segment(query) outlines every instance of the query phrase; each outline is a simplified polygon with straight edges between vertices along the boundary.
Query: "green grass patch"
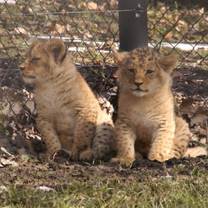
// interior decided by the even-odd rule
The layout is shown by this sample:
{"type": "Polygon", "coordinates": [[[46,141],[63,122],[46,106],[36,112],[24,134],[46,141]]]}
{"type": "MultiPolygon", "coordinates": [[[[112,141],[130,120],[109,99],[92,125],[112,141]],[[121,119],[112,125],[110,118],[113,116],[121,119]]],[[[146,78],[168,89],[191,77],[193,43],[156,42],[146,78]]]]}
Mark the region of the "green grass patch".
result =
{"type": "Polygon", "coordinates": [[[0,196],[0,206],[20,207],[24,208],[35,207],[58,207],[62,208],[67,207],[83,207],[87,208],[96,207],[123,207],[127,208],[130,207],[159,208],[182,207],[180,208],[189,207],[194,207],[204,208],[208,207],[208,179],[205,170],[194,172],[189,176],[183,176],[172,178],[153,178],[150,176],[146,176],[146,179],[141,182],[136,175],[125,178],[116,177],[110,178],[105,176],[87,177],[77,179],[71,178],[65,187],[54,187],[54,191],[43,191],[36,189],[25,189],[22,187],[7,187],[8,191],[2,192],[0,196]]]}

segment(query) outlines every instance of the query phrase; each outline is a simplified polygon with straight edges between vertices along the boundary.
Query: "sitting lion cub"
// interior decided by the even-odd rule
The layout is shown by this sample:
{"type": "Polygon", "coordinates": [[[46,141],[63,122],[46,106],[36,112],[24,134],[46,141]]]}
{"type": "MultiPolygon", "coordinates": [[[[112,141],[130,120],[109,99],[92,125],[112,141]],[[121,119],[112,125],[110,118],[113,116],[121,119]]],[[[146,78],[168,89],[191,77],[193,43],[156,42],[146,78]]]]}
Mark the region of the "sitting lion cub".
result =
{"type": "Polygon", "coordinates": [[[116,73],[118,81],[121,85],[118,109],[118,117],[115,125],[116,131],[117,157],[112,159],[112,162],[120,162],[120,163],[128,166],[137,158],[147,158],[151,160],[165,161],[171,158],[179,158],[190,155],[191,156],[192,152],[198,154],[206,154],[206,150],[202,147],[198,147],[197,152],[188,150],[187,146],[189,141],[190,133],[187,123],[183,119],[176,116],[174,112],[174,100],[171,89],[172,80],[170,74],[172,72],[177,61],[177,55],[174,54],[166,56],[162,56],[156,53],[153,49],[147,48],[138,48],[130,52],[122,52],[114,51],[114,55],[117,62],[118,68],[116,73]]]}
{"type": "Polygon", "coordinates": [[[93,158],[101,158],[111,150],[111,144],[113,139],[114,125],[109,115],[108,115],[102,111],[97,100],[88,85],[79,73],[67,53],[64,43],[58,39],[53,39],[48,41],[38,40],[34,40],[26,54],[26,59],[20,68],[23,79],[26,83],[32,84],[36,84],[35,97],[38,112],[37,123],[37,127],[45,142],[47,151],[49,154],[53,154],[62,149],[70,153],[73,159],[86,160],[93,158]]]}

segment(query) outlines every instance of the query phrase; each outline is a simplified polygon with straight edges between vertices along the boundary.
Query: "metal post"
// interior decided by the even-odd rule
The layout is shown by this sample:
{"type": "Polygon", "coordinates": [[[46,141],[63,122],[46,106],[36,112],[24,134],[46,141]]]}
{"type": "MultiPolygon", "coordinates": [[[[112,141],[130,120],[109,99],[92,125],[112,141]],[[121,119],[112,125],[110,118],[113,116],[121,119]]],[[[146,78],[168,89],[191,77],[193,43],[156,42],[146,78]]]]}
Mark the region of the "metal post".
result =
{"type": "Polygon", "coordinates": [[[147,21],[147,0],[119,0],[119,10],[128,10],[135,9],[135,11],[129,11],[119,12],[119,30],[120,44],[120,48],[121,50],[130,51],[138,47],[144,47],[148,45],[147,21]],[[142,8],[143,6],[143,10],[142,12],[142,8]]]}

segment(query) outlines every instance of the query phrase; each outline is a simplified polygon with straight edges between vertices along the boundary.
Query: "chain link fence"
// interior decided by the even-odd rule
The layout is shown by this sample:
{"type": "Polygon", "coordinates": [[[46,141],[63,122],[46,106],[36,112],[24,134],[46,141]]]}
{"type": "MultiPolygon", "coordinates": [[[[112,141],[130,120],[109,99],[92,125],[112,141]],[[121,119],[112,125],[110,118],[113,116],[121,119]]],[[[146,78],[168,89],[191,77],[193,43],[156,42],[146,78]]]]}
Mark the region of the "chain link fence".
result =
{"type": "MultiPolygon", "coordinates": [[[[24,54],[34,36],[42,39],[57,38],[61,38],[65,43],[74,62],[89,84],[97,96],[102,107],[110,113],[114,112],[115,118],[117,110],[117,86],[116,81],[113,75],[116,67],[111,52],[111,48],[119,48],[119,35],[118,18],[119,12],[131,12],[129,11],[118,11],[118,0],[96,0],[92,1],[86,0],[30,0],[26,1],[22,0],[0,0],[0,137],[4,138],[8,136],[16,147],[29,147],[30,151],[34,151],[31,141],[41,140],[35,127],[35,123],[36,109],[35,111],[33,88],[30,86],[25,86],[19,74],[18,66],[24,58],[24,54]]],[[[148,4],[148,38],[149,46],[154,48],[165,54],[175,51],[179,54],[179,62],[172,76],[174,81],[173,86],[174,93],[176,100],[177,113],[183,116],[188,122],[193,133],[193,139],[205,143],[208,138],[207,128],[208,112],[208,66],[208,15],[206,2],[200,1],[200,5],[192,3],[196,1],[175,1],[171,0],[161,1],[150,0],[148,4]]],[[[37,145],[35,152],[41,147],[37,145]]]]}

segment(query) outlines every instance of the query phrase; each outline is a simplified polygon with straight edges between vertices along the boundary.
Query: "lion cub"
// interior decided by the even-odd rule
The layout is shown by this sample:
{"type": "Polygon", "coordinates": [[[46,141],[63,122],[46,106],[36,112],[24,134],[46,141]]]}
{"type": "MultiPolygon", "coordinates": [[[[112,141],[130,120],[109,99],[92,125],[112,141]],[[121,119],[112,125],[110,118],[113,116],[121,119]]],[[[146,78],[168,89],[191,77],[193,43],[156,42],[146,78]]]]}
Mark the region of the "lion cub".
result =
{"type": "Polygon", "coordinates": [[[53,154],[62,149],[70,153],[73,159],[86,160],[93,158],[101,158],[111,150],[113,139],[114,129],[114,125],[109,115],[108,115],[102,111],[97,100],[88,85],[83,78],[78,72],[75,66],[70,58],[67,54],[66,48],[63,42],[58,39],[53,39],[48,41],[38,40],[33,41],[26,54],[26,58],[20,69],[23,80],[27,83],[36,85],[35,92],[35,98],[38,112],[37,123],[38,130],[39,130],[46,145],[47,152],[53,154]]]}
{"type": "MultiPolygon", "coordinates": [[[[121,85],[118,109],[118,117],[115,124],[116,128],[117,157],[112,159],[112,162],[120,162],[120,163],[128,166],[137,158],[147,158],[151,160],[165,161],[171,158],[179,158],[190,155],[192,152],[187,149],[190,136],[190,132],[187,124],[183,119],[176,116],[174,112],[174,100],[171,88],[172,80],[170,74],[172,72],[177,61],[177,55],[174,54],[166,56],[162,56],[156,53],[153,49],[147,48],[138,48],[130,52],[122,52],[114,51],[114,56],[117,62],[118,68],[116,73],[118,81],[121,85]]],[[[198,153],[206,154],[204,148],[198,147],[198,153]]]]}

